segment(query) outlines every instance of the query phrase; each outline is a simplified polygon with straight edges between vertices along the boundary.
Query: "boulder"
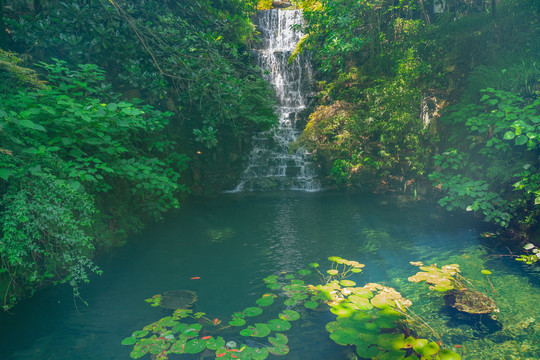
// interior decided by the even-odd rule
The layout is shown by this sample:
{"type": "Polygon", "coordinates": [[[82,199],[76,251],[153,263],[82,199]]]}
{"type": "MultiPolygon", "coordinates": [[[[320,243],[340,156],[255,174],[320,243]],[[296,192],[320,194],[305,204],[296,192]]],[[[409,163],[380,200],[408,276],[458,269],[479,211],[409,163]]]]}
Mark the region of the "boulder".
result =
{"type": "Polygon", "coordinates": [[[279,0],[273,0],[272,2],[272,6],[275,8],[284,8],[292,6],[292,4],[288,2],[279,0]]]}
{"type": "Polygon", "coordinates": [[[482,293],[477,291],[465,290],[450,290],[444,297],[446,305],[450,306],[460,311],[472,314],[487,314],[499,311],[495,303],[495,301],[482,293]]]}

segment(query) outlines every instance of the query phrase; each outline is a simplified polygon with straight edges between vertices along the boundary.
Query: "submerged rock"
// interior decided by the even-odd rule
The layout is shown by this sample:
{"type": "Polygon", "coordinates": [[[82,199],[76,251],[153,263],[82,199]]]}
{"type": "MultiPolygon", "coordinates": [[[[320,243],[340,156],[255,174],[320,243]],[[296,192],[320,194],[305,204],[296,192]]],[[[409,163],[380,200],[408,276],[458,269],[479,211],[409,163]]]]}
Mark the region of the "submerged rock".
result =
{"type": "Polygon", "coordinates": [[[194,303],[198,300],[198,296],[194,291],[188,290],[174,290],[163,293],[162,297],[159,305],[163,308],[170,309],[177,309],[188,308],[194,303]]]}
{"type": "Polygon", "coordinates": [[[450,306],[460,311],[472,314],[487,314],[499,311],[495,303],[495,301],[482,293],[477,291],[465,290],[450,290],[444,297],[445,303],[450,306]]]}

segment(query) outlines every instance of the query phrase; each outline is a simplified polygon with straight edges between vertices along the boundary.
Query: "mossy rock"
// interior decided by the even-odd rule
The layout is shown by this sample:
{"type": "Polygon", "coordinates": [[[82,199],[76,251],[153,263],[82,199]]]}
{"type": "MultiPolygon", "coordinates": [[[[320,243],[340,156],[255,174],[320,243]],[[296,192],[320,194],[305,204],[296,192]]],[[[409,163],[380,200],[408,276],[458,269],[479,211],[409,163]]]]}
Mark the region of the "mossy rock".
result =
{"type": "Polygon", "coordinates": [[[486,314],[491,313],[494,311],[498,311],[495,301],[482,293],[477,291],[465,290],[450,290],[444,297],[445,303],[450,306],[460,311],[472,314],[486,314]]]}
{"type": "Polygon", "coordinates": [[[196,292],[189,290],[174,290],[163,293],[160,304],[161,308],[172,309],[183,309],[191,307],[198,299],[196,292]]]}

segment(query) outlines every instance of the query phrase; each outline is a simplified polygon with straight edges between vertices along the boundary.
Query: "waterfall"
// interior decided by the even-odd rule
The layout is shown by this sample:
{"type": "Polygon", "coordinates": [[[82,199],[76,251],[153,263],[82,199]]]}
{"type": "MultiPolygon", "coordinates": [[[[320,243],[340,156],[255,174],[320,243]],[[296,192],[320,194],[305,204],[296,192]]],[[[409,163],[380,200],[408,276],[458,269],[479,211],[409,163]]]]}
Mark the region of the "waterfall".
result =
{"type": "Polygon", "coordinates": [[[234,191],[283,190],[318,191],[320,186],[317,178],[316,167],[304,149],[300,149],[293,153],[289,152],[290,144],[294,142],[300,134],[302,129],[297,129],[297,119],[298,113],[307,107],[307,98],[311,93],[312,72],[308,57],[302,54],[298,55],[293,63],[289,64],[288,59],[302,35],[301,31],[290,27],[302,23],[302,10],[282,10],[274,9],[258,12],[256,23],[261,35],[261,46],[256,52],[258,66],[265,71],[263,75],[272,85],[275,90],[278,102],[276,112],[279,118],[279,124],[277,128],[267,132],[255,135],[252,140],[253,148],[250,154],[247,167],[241,176],[239,183],[234,191]]]}

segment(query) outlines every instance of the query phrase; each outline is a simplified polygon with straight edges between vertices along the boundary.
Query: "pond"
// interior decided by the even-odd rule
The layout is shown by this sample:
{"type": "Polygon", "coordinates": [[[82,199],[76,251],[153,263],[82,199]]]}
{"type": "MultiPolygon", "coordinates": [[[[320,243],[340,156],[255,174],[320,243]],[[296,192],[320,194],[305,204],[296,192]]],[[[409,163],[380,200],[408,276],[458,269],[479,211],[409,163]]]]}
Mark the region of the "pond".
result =
{"type": "MultiPolygon", "coordinates": [[[[314,261],[327,268],[329,256],[340,256],[366,265],[362,272],[350,278],[358,283],[377,282],[394,287],[413,302],[411,309],[425,320],[440,335],[443,342],[467,359],[540,359],[540,274],[537,269],[517,262],[508,256],[509,250],[492,239],[479,236],[487,229],[485,224],[464,216],[450,214],[431,205],[419,203],[400,196],[333,193],[278,192],[280,193],[227,194],[211,198],[192,199],[163,222],[130,239],[126,245],[101,256],[96,260],[104,272],[101,277],[96,277],[80,291],[86,304],[74,300],[68,285],[46,290],[19,304],[10,314],[0,314],[0,359],[128,359],[132,346],[121,346],[121,341],[146,325],[171,314],[171,310],[150,306],[144,300],[156,294],[179,289],[195,291],[198,297],[193,310],[207,313],[209,318],[229,321],[231,313],[256,305],[255,301],[269,291],[262,280],[267,276],[296,272],[314,261]],[[495,299],[500,310],[496,320],[478,322],[458,316],[445,306],[442,295],[429,290],[426,284],[409,283],[406,279],[419,271],[410,261],[442,265],[455,263],[461,265],[462,275],[472,280],[478,289],[495,299]],[[489,269],[492,287],[480,271],[489,269]]],[[[347,348],[336,344],[328,337],[324,325],[335,317],[329,312],[303,309],[302,317],[288,332],[290,352],[283,359],[337,360],[354,359],[347,348]]],[[[172,355],[170,359],[199,359],[199,356],[172,355]]],[[[243,341],[237,331],[237,341],[243,341]]]]}

